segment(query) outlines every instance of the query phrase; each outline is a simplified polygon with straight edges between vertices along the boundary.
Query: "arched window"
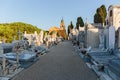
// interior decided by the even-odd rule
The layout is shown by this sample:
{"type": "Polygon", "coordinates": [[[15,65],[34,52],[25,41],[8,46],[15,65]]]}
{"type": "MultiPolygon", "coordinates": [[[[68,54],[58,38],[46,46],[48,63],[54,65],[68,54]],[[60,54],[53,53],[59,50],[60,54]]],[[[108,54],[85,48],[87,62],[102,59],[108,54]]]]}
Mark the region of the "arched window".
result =
{"type": "Polygon", "coordinates": [[[112,9],[110,12],[110,16],[111,18],[113,14],[112,13],[112,9]]]}

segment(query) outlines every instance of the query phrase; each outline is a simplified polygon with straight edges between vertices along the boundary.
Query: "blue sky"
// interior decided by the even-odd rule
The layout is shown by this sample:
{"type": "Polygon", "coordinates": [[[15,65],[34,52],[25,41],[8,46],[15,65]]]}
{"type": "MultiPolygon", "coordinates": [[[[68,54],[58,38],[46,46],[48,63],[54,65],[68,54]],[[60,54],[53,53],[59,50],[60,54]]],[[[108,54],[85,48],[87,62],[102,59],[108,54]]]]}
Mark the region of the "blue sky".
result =
{"type": "Polygon", "coordinates": [[[47,30],[51,27],[54,26],[60,27],[60,22],[63,17],[66,27],[70,24],[70,21],[72,21],[75,26],[77,17],[81,16],[85,22],[86,17],[88,18],[88,22],[92,23],[93,21],[93,17],[95,13],[97,8],[101,6],[103,4],[105,4],[108,10],[108,6],[112,4],[120,4],[120,0],[0,0],[0,23],[18,22],[23,22],[31,24],[36,26],[42,29],[47,30]]]}

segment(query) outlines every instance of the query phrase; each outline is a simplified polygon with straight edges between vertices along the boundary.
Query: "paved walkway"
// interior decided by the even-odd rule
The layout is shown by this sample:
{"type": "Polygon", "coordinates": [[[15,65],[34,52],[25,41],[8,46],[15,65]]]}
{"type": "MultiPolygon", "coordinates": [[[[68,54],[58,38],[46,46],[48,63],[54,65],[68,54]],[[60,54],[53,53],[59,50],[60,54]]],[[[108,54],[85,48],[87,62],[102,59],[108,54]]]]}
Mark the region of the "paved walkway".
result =
{"type": "Polygon", "coordinates": [[[97,80],[97,77],[93,71],[89,69],[79,56],[80,55],[74,54],[72,53],[74,53],[74,49],[71,43],[72,42],[67,41],[63,41],[65,42],[59,44],[55,47],[52,47],[52,48],[49,53],[43,56],[41,56],[40,60],[28,68],[23,71],[12,79],[13,80],[97,80]]]}

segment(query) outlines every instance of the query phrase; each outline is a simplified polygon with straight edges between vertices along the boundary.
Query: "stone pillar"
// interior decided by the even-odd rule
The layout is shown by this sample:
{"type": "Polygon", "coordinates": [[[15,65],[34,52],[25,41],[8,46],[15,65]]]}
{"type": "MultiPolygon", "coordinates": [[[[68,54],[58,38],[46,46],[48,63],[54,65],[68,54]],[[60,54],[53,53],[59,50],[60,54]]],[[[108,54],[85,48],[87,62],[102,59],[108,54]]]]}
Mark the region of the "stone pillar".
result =
{"type": "Polygon", "coordinates": [[[5,75],[6,67],[6,59],[4,54],[3,53],[2,64],[3,75],[5,75]]]}
{"type": "Polygon", "coordinates": [[[104,30],[105,38],[105,47],[106,49],[109,48],[109,30],[107,26],[106,26],[104,30]]]}
{"type": "Polygon", "coordinates": [[[111,49],[115,49],[115,28],[112,26],[110,26],[109,29],[109,48],[111,49]]]}
{"type": "Polygon", "coordinates": [[[17,50],[16,52],[16,61],[18,67],[19,65],[19,54],[17,50]]]}
{"type": "Polygon", "coordinates": [[[99,32],[99,40],[100,42],[99,47],[100,49],[104,49],[104,34],[103,29],[100,29],[99,32]]]}

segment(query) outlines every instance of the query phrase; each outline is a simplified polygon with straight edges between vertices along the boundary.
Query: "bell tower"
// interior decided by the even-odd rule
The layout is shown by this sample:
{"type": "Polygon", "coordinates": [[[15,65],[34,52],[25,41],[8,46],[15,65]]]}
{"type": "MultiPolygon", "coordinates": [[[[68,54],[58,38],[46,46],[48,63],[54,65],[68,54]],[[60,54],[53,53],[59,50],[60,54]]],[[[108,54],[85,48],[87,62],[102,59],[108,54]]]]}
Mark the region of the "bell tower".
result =
{"type": "Polygon", "coordinates": [[[65,26],[63,18],[62,19],[60,25],[60,29],[65,30],[65,26]]]}

